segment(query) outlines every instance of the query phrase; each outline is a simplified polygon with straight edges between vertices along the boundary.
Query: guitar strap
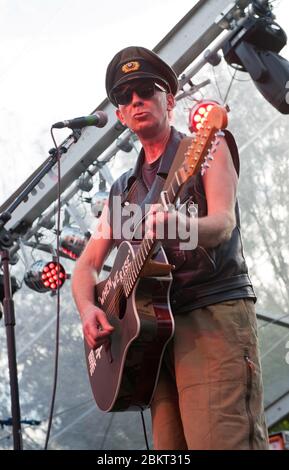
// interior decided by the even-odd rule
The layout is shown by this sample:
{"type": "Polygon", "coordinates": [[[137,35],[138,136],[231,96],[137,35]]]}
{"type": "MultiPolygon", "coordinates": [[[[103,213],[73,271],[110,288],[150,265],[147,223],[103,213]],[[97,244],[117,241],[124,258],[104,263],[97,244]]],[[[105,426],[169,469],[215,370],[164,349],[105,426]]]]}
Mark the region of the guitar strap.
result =
{"type": "Polygon", "coordinates": [[[184,161],[185,155],[188,149],[192,142],[192,137],[184,137],[180,142],[174,159],[172,163],[171,167],[166,179],[162,190],[165,191],[167,190],[174,176],[176,171],[180,168],[184,161]]]}

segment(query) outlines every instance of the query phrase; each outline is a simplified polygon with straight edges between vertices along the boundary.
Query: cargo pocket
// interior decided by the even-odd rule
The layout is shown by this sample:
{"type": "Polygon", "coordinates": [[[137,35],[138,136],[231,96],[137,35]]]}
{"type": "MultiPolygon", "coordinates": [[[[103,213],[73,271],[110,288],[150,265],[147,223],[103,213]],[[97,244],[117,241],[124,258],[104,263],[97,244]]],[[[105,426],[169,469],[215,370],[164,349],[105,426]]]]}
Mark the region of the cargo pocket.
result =
{"type": "Polygon", "coordinates": [[[258,348],[256,347],[244,348],[244,356],[246,375],[246,388],[245,403],[249,426],[249,443],[250,449],[259,450],[267,450],[269,445],[268,440],[268,432],[266,424],[263,402],[263,387],[260,362],[258,355],[258,348]]]}
{"type": "Polygon", "coordinates": [[[253,383],[253,375],[255,371],[255,366],[249,355],[249,350],[245,347],[244,354],[244,358],[246,370],[246,385],[245,404],[246,412],[248,420],[249,430],[248,440],[249,442],[249,449],[253,451],[254,431],[254,420],[251,407],[251,402],[253,383]]]}

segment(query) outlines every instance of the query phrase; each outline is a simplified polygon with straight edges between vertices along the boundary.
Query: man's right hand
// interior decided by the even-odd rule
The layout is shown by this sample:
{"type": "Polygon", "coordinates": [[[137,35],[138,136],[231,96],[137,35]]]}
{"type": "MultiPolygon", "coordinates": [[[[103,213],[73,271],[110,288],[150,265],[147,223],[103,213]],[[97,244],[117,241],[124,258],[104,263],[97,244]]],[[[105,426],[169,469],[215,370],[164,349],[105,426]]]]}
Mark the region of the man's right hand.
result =
{"type": "Polygon", "coordinates": [[[99,308],[92,304],[91,306],[87,307],[82,316],[81,316],[83,328],[83,332],[86,340],[88,344],[92,349],[96,349],[107,342],[114,328],[108,321],[105,313],[99,308]]]}

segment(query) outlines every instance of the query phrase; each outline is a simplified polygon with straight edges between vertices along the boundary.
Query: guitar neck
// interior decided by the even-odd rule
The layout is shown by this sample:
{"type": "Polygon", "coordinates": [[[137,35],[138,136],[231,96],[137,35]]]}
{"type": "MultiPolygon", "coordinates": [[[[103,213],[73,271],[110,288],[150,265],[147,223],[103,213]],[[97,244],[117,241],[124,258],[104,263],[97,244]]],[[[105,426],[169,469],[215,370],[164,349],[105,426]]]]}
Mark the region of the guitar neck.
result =
{"type": "MultiPolygon", "coordinates": [[[[144,238],[139,247],[139,249],[128,270],[126,274],[126,278],[123,283],[124,291],[127,297],[129,296],[134,286],[142,271],[150,259],[158,242],[155,238],[147,237],[149,238],[144,238]]],[[[179,169],[175,174],[166,192],[168,201],[170,201],[170,204],[175,204],[183,184],[181,174],[177,174],[181,171],[179,169]]]]}

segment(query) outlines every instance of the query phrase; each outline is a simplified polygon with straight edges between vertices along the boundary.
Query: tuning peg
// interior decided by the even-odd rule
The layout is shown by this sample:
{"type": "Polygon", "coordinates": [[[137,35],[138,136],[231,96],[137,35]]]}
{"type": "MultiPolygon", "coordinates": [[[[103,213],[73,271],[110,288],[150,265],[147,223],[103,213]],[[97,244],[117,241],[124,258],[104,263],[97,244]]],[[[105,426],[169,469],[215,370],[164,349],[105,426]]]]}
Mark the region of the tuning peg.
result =
{"type": "Polygon", "coordinates": [[[225,136],[225,134],[222,130],[218,130],[220,131],[217,131],[215,135],[218,136],[225,136]]]}

